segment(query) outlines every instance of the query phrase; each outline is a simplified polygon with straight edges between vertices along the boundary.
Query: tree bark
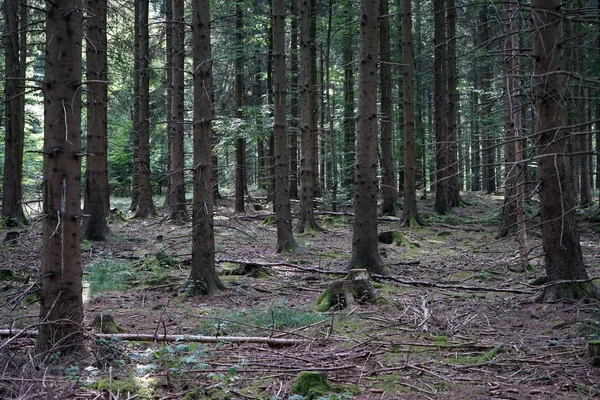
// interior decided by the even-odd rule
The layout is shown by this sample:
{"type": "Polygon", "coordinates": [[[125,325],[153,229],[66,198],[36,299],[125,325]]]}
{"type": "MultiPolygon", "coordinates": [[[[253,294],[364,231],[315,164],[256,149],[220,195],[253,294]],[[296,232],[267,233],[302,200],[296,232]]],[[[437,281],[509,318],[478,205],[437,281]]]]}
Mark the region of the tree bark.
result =
{"type": "Polygon", "coordinates": [[[215,248],[213,218],[213,199],[211,187],[212,175],[212,160],[211,155],[212,133],[212,122],[214,117],[213,98],[213,83],[210,32],[210,0],[192,0],[192,33],[194,96],[193,125],[194,148],[192,244],[192,263],[190,275],[187,284],[188,293],[192,295],[211,295],[226,288],[215,272],[215,248]]]}
{"type": "Polygon", "coordinates": [[[40,358],[48,356],[50,352],[70,354],[84,351],[83,334],[82,272],[80,255],[81,191],[81,97],[82,40],[83,26],[82,3],[78,0],[65,0],[58,3],[46,1],[46,33],[44,91],[45,95],[44,116],[43,206],[41,281],[40,296],[40,325],[35,351],[40,358]]]}
{"type": "MultiPolygon", "coordinates": [[[[575,199],[572,192],[572,178],[566,161],[567,153],[566,148],[567,134],[565,126],[564,82],[562,76],[556,73],[560,68],[562,60],[561,42],[562,22],[560,12],[561,0],[531,0],[533,26],[532,53],[534,64],[532,81],[534,86],[536,146],[538,157],[538,173],[541,204],[540,208],[545,266],[548,281],[589,279],[584,265],[575,214],[575,199]]],[[[559,284],[547,287],[540,298],[543,302],[566,298],[574,299],[600,296],[598,289],[592,282],[559,284]]]]}
{"type": "MultiPolygon", "coordinates": [[[[236,49],[237,53],[235,61],[235,108],[236,106],[235,116],[240,127],[242,126],[244,115],[243,111],[244,103],[244,92],[243,71],[244,67],[243,46],[243,30],[244,28],[242,11],[243,2],[239,0],[236,3],[236,22],[235,33],[236,49]]],[[[245,213],[244,191],[245,175],[245,141],[241,127],[238,130],[238,136],[235,142],[236,165],[235,172],[235,212],[241,213],[245,213]]]]}
{"type": "Polygon", "coordinates": [[[137,0],[140,4],[140,8],[138,16],[139,20],[139,116],[137,136],[138,144],[138,154],[137,165],[138,177],[137,188],[138,202],[134,217],[137,218],[144,218],[155,215],[154,206],[152,196],[152,190],[150,176],[150,123],[149,64],[150,53],[149,52],[149,27],[148,23],[149,7],[149,0],[137,0]]]}
{"type": "Polygon", "coordinates": [[[291,209],[288,176],[289,169],[288,160],[286,109],[285,30],[284,0],[273,0],[272,4],[273,48],[273,82],[274,104],[274,124],[275,178],[276,196],[275,209],[277,217],[277,252],[292,250],[297,246],[293,236],[291,209]]]}
{"type": "Polygon", "coordinates": [[[185,33],[184,0],[171,0],[173,20],[171,24],[172,28],[172,63],[171,72],[172,80],[171,85],[172,89],[171,112],[170,169],[169,173],[170,189],[168,196],[169,202],[169,217],[171,221],[179,223],[186,222],[188,218],[186,207],[184,171],[184,101],[185,83],[184,79],[185,57],[185,33]]]}
{"type": "Polygon", "coordinates": [[[104,241],[109,237],[110,231],[105,217],[109,211],[109,205],[105,203],[109,195],[107,149],[107,88],[108,84],[107,67],[107,25],[106,21],[107,5],[107,0],[88,0],[87,5],[91,15],[86,19],[87,27],[86,32],[87,44],[86,48],[87,108],[87,151],[85,177],[84,206],[82,229],[82,234],[85,239],[90,240],[104,241]]]}
{"type": "Polygon", "coordinates": [[[445,0],[434,0],[434,42],[435,48],[434,52],[435,58],[434,62],[435,76],[435,94],[434,98],[435,104],[435,130],[436,152],[436,182],[435,186],[436,194],[434,209],[437,214],[444,214],[448,212],[450,208],[449,193],[449,151],[447,129],[447,79],[446,56],[446,39],[445,0]]]}
{"type": "Polygon", "coordinates": [[[416,167],[415,144],[415,126],[414,103],[413,72],[412,23],[411,0],[402,0],[402,7],[401,11],[402,19],[402,59],[404,71],[403,77],[404,115],[404,204],[401,225],[406,226],[425,225],[418,214],[416,195],[416,167]]]}
{"type": "Polygon", "coordinates": [[[504,135],[505,143],[504,147],[505,159],[505,193],[499,237],[507,236],[510,231],[517,231],[520,254],[520,263],[523,270],[527,267],[529,250],[527,240],[525,217],[525,181],[524,183],[526,165],[523,161],[522,146],[522,113],[520,87],[518,78],[520,69],[518,56],[519,48],[519,39],[516,21],[518,10],[518,4],[516,0],[512,0],[502,3],[502,15],[504,31],[503,67],[504,99],[504,135]]]}
{"type": "Polygon", "coordinates": [[[25,65],[21,65],[22,54],[27,51],[25,47],[20,48],[20,36],[26,35],[26,29],[23,25],[26,21],[19,21],[21,7],[26,7],[18,0],[6,0],[4,4],[5,20],[3,40],[4,44],[5,78],[4,87],[5,101],[4,162],[2,212],[2,216],[7,227],[11,227],[28,224],[24,213],[22,203],[22,173],[24,142],[24,73],[25,65]],[[20,29],[24,31],[19,34],[20,29]]]}
{"type": "Polygon", "coordinates": [[[312,74],[310,13],[311,13],[310,0],[299,0],[300,28],[300,43],[301,81],[300,93],[301,97],[301,120],[300,124],[301,144],[301,157],[300,164],[301,172],[300,209],[296,228],[297,232],[302,233],[307,229],[321,230],[315,220],[313,207],[315,191],[314,159],[314,155],[312,128],[315,124],[313,87],[314,81],[314,74],[312,74]]]}
{"type": "Polygon", "coordinates": [[[459,96],[457,86],[456,44],[456,7],[455,0],[446,0],[447,23],[446,27],[447,45],[447,99],[448,97],[447,120],[448,154],[448,199],[450,207],[457,207],[463,205],[460,195],[460,168],[458,154],[458,126],[457,122],[459,103],[459,96]]]}
{"type": "Polygon", "coordinates": [[[343,178],[343,184],[347,191],[348,198],[353,198],[354,169],[356,157],[356,122],[354,83],[355,72],[354,59],[354,24],[350,23],[354,18],[353,11],[349,1],[346,6],[349,15],[344,35],[343,54],[344,76],[344,117],[343,121],[344,139],[344,152],[342,172],[343,178]]]}
{"type": "Polygon", "coordinates": [[[378,252],[377,221],[377,84],[378,36],[377,32],[378,24],[379,0],[361,0],[360,13],[359,19],[360,23],[359,84],[358,99],[357,138],[354,207],[353,239],[352,244],[352,257],[348,265],[348,269],[366,269],[371,273],[380,274],[384,272],[384,267],[378,252]]]}
{"type": "Polygon", "coordinates": [[[298,136],[299,131],[298,126],[299,107],[298,98],[298,0],[291,0],[291,12],[292,16],[291,25],[290,50],[290,72],[291,76],[290,93],[291,93],[290,106],[291,117],[290,120],[290,131],[289,135],[290,139],[290,199],[299,199],[298,188],[298,136]]]}
{"type": "Polygon", "coordinates": [[[380,0],[379,11],[381,17],[379,22],[380,48],[380,89],[381,111],[381,136],[380,140],[381,156],[382,184],[382,192],[383,198],[382,209],[382,213],[386,215],[396,215],[396,200],[397,196],[396,183],[393,154],[392,115],[393,106],[392,95],[392,80],[390,50],[389,7],[389,0],[380,0]]]}

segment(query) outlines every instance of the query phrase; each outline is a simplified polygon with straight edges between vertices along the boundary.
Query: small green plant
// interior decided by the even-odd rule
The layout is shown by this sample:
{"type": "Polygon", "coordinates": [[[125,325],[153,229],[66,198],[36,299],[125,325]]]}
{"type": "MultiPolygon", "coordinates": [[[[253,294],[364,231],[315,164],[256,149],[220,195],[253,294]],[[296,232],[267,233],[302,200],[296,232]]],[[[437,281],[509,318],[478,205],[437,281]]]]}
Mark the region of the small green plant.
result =
{"type": "Polygon", "coordinates": [[[129,288],[135,276],[133,270],[129,264],[118,263],[110,259],[91,264],[88,268],[86,279],[89,283],[90,294],[94,294],[99,292],[113,290],[121,290],[129,288]]]}
{"type": "Polygon", "coordinates": [[[78,381],[80,378],[80,371],[79,366],[75,365],[70,365],[65,371],[66,379],[70,381],[78,381]]]}

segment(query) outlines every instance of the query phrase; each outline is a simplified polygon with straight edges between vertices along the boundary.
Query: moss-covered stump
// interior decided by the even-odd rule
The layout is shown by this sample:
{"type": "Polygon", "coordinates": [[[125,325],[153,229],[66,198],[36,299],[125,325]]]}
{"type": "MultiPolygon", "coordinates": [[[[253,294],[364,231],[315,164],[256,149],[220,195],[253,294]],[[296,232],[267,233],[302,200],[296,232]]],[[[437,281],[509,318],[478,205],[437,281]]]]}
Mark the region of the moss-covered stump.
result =
{"type": "Polygon", "coordinates": [[[20,232],[18,231],[7,231],[4,239],[4,243],[8,245],[12,245],[15,246],[19,244],[20,238],[20,232]]]}
{"type": "Polygon", "coordinates": [[[107,334],[116,334],[126,332],[121,327],[117,325],[115,321],[113,316],[109,314],[99,314],[93,319],[92,326],[97,332],[107,334]]]}
{"type": "Polygon", "coordinates": [[[411,242],[402,232],[398,231],[385,231],[387,232],[382,232],[378,234],[378,239],[381,243],[388,244],[394,244],[398,246],[407,247],[420,247],[420,244],[415,242],[411,242]]]}
{"type": "Polygon", "coordinates": [[[271,276],[272,274],[271,270],[263,266],[257,264],[249,263],[245,263],[231,271],[231,275],[243,275],[255,278],[259,278],[271,276]]]}
{"type": "MultiPolygon", "coordinates": [[[[587,298],[600,298],[600,290],[591,282],[567,282],[569,283],[564,283],[549,285],[545,287],[542,293],[537,300],[540,302],[552,302],[560,300],[575,300],[587,298]]],[[[547,283],[552,283],[551,281],[547,283]]]]}
{"type": "Polygon", "coordinates": [[[600,340],[593,340],[588,342],[588,352],[593,361],[595,365],[596,366],[600,366],[600,340]]]}
{"type": "Polygon", "coordinates": [[[322,396],[326,396],[329,393],[347,393],[351,395],[359,395],[360,391],[357,387],[348,385],[338,384],[333,384],[328,381],[326,374],[322,372],[302,371],[299,374],[291,389],[292,394],[300,395],[308,399],[314,399],[322,396]]]}
{"type": "Polygon", "coordinates": [[[375,302],[377,295],[375,290],[369,281],[369,276],[367,270],[363,269],[353,269],[348,272],[348,274],[344,280],[332,282],[324,292],[318,297],[316,306],[317,310],[323,312],[331,309],[338,310],[347,308],[350,302],[354,301],[359,304],[363,304],[367,302],[375,302]]]}
{"type": "Polygon", "coordinates": [[[14,279],[15,277],[15,275],[12,270],[8,269],[0,269],[0,281],[9,281],[14,279]]]}

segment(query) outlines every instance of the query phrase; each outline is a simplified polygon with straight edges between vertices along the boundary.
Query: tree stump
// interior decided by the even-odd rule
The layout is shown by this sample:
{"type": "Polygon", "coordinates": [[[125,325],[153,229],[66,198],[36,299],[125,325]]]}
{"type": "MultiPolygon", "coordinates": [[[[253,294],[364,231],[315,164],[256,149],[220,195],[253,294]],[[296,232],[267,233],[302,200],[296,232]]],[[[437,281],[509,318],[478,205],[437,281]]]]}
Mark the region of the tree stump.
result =
{"type": "Polygon", "coordinates": [[[590,356],[592,359],[592,366],[596,367],[600,367],[600,340],[594,340],[588,342],[588,352],[590,356]]]}
{"type": "Polygon", "coordinates": [[[20,232],[16,231],[8,231],[6,234],[4,241],[7,245],[10,245],[15,246],[19,244],[20,238],[20,232]]]}
{"type": "Polygon", "coordinates": [[[112,334],[123,333],[124,329],[117,325],[115,321],[113,316],[109,314],[99,314],[93,319],[92,326],[97,332],[107,334],[112,334]]]}
{"type": "Polygon", "coordinates": [[[325,311],[332,309],[339,310],[347,308],[350,302],[354,301],[358,304],[363,304],[369,302],[374,302],[377,296],[376,292],[369,281],[369,275],[366,269],[354,269],[349,271],[345,279],[343,280],[332,282],[326,290],[321,294],[317,300],[317,311],[325,311]]]}

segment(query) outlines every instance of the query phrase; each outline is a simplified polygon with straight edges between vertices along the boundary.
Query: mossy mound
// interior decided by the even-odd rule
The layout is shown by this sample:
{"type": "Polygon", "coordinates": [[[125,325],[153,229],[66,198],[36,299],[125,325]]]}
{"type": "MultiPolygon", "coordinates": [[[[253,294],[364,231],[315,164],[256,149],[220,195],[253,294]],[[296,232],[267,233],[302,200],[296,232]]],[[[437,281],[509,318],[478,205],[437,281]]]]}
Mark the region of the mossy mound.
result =
{"type": "Polygon", "coordinates": [[[394,244],[398,246],[407,247],[420,247],[419,243],[408,240],[406,236],[402,232],[398,231],[385,231],[387,232],[382,232],[378,234],[378,239],[381,243],[388,244],[394,244]]]}
{"type": "Polygon", "coordinates": [[[111,378],[113,379],[105,378],[93,383],[91,386],[94,389],[103,391],[105,390],[109,390],[113,393],[117,393],[127,398],[134,398],[140,400],[149,400],[154,398],[154,391],[151,385],[155,383],[151,380],[150,381],[140,378],[124,378],[120,379],[116,377],[111,378]]]}
{"type": "Polygon", "coordinates": [[[333,384],[328,381],[326,374],[322,372],[306,371],[302,371],[292,386],[290,391],[294,394],[300,395],[308,399],[314,399],[328,394],[329,393],[348,393],[352,395],[356,395],[360,394],[360,389],[357,387],[349,385],[333,384]]]}
{"type": "Polygon", "coordinates": [[[268,215],[262,223],[263,226],[267,226],[274,225],[277,223],[277,216],[275,215],[270,215],[269,217],[268,215]]]}
{"type": "Polygon", "coordinates": [[[0,281],[9,281],[14,279],[15,277],[15,276],[12,270],[8,269],[0,269],[0,281]]]}

